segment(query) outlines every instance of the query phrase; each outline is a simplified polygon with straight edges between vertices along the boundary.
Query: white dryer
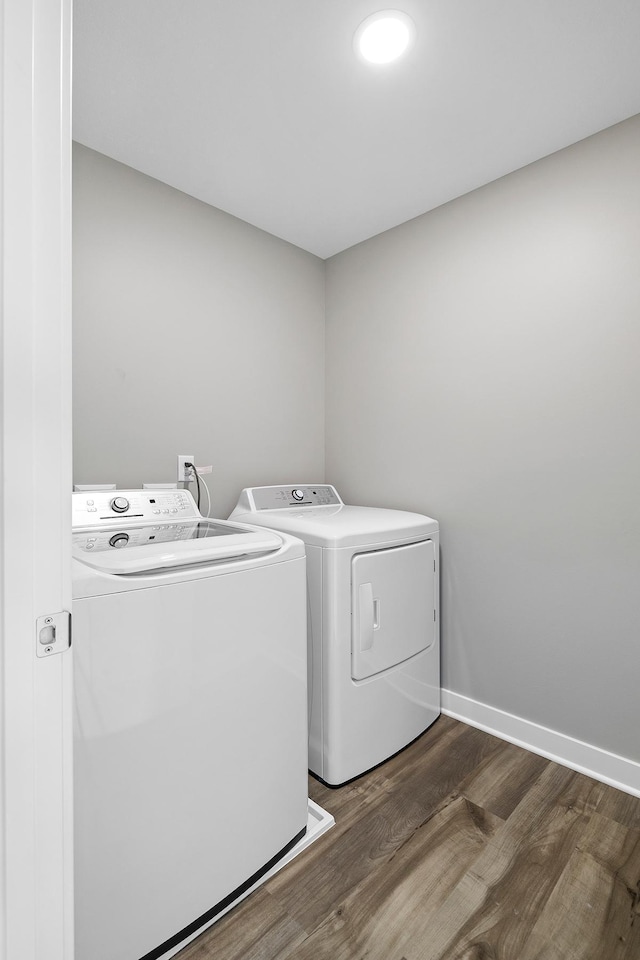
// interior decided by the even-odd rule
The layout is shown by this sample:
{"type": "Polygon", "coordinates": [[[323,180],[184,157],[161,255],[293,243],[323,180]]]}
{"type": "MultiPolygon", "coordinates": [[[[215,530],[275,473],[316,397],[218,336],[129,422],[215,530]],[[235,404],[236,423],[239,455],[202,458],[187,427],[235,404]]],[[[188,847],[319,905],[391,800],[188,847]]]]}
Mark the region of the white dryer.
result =
{"type": "Polygon", "coordinates": [[[332,485],[322,484],[246,488],[230,518],[293,534],[304,541],[307,557],[309,665],[309,769],[330,786],[340,785],[384,761],[410,743],[434,722],[440,712],[439,589],[439,526],[436,520],[421,515],[395,510],[345,505],[332,485]]]}
{"type": "Polygon", "coordinates": [[[307,823],[306,650],[305,560],[303,543],[287,535],[201,517],[188,491],[79,492],[73,495],[73,600],[76,949],[76,960],[154,960],[169,956],[272,868],[305,833],[307,823]]]}

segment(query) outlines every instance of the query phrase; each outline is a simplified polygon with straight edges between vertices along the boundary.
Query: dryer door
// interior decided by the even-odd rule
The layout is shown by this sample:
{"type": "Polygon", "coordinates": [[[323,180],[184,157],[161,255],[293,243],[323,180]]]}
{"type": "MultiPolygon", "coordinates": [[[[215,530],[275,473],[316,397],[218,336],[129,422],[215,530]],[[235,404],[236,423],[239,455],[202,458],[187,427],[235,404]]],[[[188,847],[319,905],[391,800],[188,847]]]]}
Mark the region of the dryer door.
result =
{"type": "Polygon", "coordinates": [[[402,662],[430,646],[435,640],[434,603],[434,589],[435,581],[433,541],[429,540],[403,546],[355,555],[352,561],[352,679],[362,680],[402,662]]]}

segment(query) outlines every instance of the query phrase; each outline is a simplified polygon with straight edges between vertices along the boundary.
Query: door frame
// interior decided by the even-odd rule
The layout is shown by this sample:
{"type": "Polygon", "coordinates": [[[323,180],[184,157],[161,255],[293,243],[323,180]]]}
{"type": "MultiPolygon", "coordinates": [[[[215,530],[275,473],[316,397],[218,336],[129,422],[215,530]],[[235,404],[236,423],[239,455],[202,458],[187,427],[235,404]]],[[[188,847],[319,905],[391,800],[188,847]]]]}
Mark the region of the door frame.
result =
{"type": "Polygon", "coordinates": [[[0,411],[0,704],[0,960],[73,960],[72,650],[37,657],[36,618],[71,609],[70,536],[71,440],[71,0],[0,0],[0,216],[0,268],[2,375],[0,411]]]}

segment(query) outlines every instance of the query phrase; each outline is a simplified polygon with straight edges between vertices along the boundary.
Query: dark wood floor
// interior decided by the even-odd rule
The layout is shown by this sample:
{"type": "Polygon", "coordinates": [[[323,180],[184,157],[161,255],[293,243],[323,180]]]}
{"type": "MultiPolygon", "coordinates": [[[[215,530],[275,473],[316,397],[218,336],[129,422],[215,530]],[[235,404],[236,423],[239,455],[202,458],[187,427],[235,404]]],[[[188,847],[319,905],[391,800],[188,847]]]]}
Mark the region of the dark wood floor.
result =
{"type": "Polygon", "coordinates": [[[337,826],[179,954],[179,960],[451,960],[640,960],[640,800],[443,716],[416,744],[368,775],[339,790],[331,790],[310,778],[310,796],[335,816],[337,826]]]}

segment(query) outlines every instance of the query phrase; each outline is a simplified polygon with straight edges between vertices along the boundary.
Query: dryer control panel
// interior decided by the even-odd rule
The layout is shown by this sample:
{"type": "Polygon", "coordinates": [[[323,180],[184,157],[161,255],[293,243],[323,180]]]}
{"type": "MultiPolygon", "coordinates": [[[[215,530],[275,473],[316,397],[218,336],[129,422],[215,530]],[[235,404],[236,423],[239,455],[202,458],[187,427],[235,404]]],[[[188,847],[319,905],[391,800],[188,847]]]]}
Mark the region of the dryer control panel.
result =
{"type": "Polygon", "coordinates": [[[284,508],[314,506],[333,506],[342,504],[342,500],[333,486],[325,484],[303,484],[287,486],[270,486],[251,488],[247,491],[252,502],[251,509],[257,511],[284,508]]]}

